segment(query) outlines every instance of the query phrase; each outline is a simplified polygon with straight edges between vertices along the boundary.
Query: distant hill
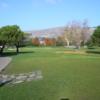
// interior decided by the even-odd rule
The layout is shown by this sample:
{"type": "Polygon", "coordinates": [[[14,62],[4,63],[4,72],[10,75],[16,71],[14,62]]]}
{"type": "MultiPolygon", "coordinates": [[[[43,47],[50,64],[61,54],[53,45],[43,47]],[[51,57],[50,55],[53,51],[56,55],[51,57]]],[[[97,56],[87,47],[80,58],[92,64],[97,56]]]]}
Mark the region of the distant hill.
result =
{"type": "MultiPolygon", "coordinates": [[[[56,37],[64,33],[65,27],[57,27],[53,28],[45,29],[41,30],[37,30],[27,31],[25,32],[29,33],[30,37],[52,37],[50,38],[55,37],[56,37]]],[[[90,27],[90,34],[92,34],[95,28],[94,27],[90,27]]]]}
{"type": "Polygon", "coordinates": [[[32,37],[56,37],[64,33],[65,27],[55,27],[57,28],[52,28],[40,30],[27,31],[27,33],[31,34],[32,37]]]}

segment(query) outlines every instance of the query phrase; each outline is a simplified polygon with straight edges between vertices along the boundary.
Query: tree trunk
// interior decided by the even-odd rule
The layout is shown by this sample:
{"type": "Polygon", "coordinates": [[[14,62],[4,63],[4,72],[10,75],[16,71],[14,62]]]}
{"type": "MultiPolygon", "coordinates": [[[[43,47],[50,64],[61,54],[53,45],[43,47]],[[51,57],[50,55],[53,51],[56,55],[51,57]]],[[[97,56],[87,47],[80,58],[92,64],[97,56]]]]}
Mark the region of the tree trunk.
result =
{"type": "Polygon", "coordinates": [[[67,47],[69,47],[69,41],[67,39],[67,47]]]}
{"type": "Polygon", "coordinates": [[[19,46],[16,45],[16,53],[19,53],[19,46]]]}
{"type": "Polygon", "coordinates": [[[16,45],[15,43],[16,49],[16,53],[19,53],[19,41],[16,45]]]}
{"type": "Polygon", "coordinates": [[[0,50],[0,51],[1,56],[4,50],[5,46],[6,45],[2,45],[2,46],[0,50]]]}
{"type": "Polygon", "coordinates": [[[67,44],[67,47],[69,47],[69,41],[66,37],[65,40],[67,44]]]}

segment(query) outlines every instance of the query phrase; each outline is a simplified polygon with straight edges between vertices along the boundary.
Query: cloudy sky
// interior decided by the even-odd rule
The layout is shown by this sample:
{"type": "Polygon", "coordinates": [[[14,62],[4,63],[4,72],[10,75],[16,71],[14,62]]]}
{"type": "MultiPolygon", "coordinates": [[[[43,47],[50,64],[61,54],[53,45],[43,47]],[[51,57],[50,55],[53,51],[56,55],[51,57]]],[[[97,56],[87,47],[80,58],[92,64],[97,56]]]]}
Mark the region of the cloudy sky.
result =
{"type": "Polygon", "coordinates": [[[9,25],[16,24],[20,26],[23,30],[28,30],[41,29],[54,27],[61,26],[65,26],[69,21],[76,20],[80,20],[80,21],[84,19],[88,19],[90,26],[95,26],[100,25],[100,0],[0,0],[0,27],[5,25],[9,25]]]}

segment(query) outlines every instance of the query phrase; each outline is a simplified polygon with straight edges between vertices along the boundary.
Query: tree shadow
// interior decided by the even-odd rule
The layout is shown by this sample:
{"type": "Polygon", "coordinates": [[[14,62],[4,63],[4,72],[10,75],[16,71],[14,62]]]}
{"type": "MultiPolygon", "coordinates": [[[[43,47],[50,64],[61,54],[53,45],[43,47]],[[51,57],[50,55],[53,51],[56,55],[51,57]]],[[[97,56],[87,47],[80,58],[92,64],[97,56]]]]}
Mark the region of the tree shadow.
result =
{"type": "Polygon", "coordinates": [[[0,85],[0,87],[2,87],[7,84],[11,82],[13,80],[6,80],[5,82],[1,82],[0,85]]]}
{"type": "Polygon", "coordinates": [[[5,52],[0,55],[0,57],[2,57],[13,56],[21,54],[27,54],[34,53],[34,51],[22,51],[18,53],[14,52],[5,52]]]}
{"type": "Polygon", "coordinates": [[[69,98],[62,98],[59,100],[69,100],[69,98]]]}
{"type": "Polygon", "coordinates": [[[88,49],[95,49],[95,47],[88,47],[88,49]]]}
{"type": "Polygon", "coordinates": [[[86,53],[98,54],[100,54],[100,51],[86,51],[86,53]]]}

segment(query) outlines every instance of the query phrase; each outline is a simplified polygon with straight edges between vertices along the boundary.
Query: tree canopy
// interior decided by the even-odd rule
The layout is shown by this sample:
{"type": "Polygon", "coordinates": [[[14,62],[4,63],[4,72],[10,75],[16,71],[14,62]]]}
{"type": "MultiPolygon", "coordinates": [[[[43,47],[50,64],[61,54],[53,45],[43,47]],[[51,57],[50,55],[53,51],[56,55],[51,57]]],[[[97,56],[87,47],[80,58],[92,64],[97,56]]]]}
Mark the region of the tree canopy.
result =
{"type": "Polygon", "coordinates": [[[19,50],[20,49],[18,49],[20,45],[24,35],[24,32],[22,32],[19,26],[15,25],[6,25],[8,26],[4,26],[0,28],[0,47],[1,45],[0,49],[0,53],[2,53],[5,47],[5,45],[9,44],[10,45],[15,45],[16,47],[16,51],[18,54],[19,50]]]}
{"type": "Polygon", "coordinates": [[[80,48],[81,44],[83,43],[84,46],[85,44],[89,38],[90,36],[90,29],[89,29],[87,20],[82,21],[84,22],[77,21],[73,21],[69,23],[68,24],[65,29],[63,36],[65,41],[66,41],[67,46],[72,45],[74,45],[78,48],[80,48]]]}
{"type": "Polygon", "coordinates": [[[100,46],[100,26],[98,26],[94,31],[93,35],[92,36],[92,41],[94,45],[100,46]]]}

